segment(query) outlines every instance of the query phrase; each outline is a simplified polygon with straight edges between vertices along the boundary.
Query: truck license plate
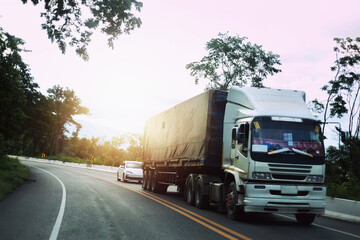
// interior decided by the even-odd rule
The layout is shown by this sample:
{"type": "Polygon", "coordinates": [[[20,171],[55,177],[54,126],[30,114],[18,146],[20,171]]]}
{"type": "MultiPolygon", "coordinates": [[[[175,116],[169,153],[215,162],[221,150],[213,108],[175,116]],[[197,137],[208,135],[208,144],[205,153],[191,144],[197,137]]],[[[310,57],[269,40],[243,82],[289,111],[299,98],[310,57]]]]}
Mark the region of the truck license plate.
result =
{"type": "Polygon", "coordinates": [[[281,186],[281,194],[296,194],[298,193],[298,189],[297,186],[281,186]]]}

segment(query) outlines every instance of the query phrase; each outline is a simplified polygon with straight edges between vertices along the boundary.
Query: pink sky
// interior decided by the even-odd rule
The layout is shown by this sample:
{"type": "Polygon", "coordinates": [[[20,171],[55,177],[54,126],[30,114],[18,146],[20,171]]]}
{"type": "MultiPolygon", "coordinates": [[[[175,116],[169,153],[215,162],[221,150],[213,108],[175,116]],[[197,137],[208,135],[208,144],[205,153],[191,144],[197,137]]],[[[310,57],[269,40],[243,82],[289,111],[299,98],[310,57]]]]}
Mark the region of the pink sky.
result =
{"type": "Polygon", "coordinates": [[[78,118],[83,125],[82,134],[87,137],[117,134],[122,131],[141,132],[146,118],[204,91],[204,83],[194,86],[194,79],[190,77],[189,70],[184,68],[187,63],[200,60],[206,53],[204,49],[206,42],[215,37],[219,32],[248,37],[249,42],[263,45],[263,49],[280,55],[282,72],[266,80],[265,85],[273,88],[296,89],[306,91],[308,101],[317,98],[324,101],[326,95],[319,89],[331,79],[333,75],[330,68],[335,59],[333,37],[360,37],[360,1],[355,0],[329,1],[237,1],[216,1],[212,0],[190,1],[175,1],[145,0],[143,9],[140,14],[143,24],[131,34],[122,36],[116,41],[114,50],[109,49],[105,38],[99,34],[95,35],[89,48],[90,62],[84,62],[74,54],[74,50],[69,48],[66,55],[62,55],[55,44],[51,44],[40,25],[43,21],[40,17],[41,6],[35,7],[31,4],[23,5],[20,0],[0,0],[0,26],[6,31],[26,41],[26,48],[33,51],[24,55],[24,61],[30,66],[34,79],[40,86],[43,93],[56,84],[73,89],[80,98],[83,104],[89,108],[92,115],[78,118]]]}

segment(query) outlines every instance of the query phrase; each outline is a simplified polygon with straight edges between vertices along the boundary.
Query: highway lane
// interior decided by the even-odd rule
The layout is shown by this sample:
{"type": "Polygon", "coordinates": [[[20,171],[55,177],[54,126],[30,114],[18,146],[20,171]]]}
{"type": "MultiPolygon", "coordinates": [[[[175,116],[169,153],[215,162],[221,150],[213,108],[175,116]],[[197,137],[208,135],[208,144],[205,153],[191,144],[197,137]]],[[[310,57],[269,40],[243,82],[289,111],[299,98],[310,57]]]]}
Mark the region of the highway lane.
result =
{"type": "Polygon", "coordinates": [[[66,190],[66,199],[65,208],[57,239],[318,239],[360,239],[360,231],[359,224],[321,217],[316,219],[312,226],[299,226],[291,215],[259,214],[249,214],[241,221],[230,221],[225,214],[212,210],[200,210],[185,204],[180,196],[172,187],[166,195],[153,194],[147,191],[143,191],[140,184],[126,183],[120,183],[116,181],[115,174],[84,169],[61,167],[45,164],[23,162],[31,168],[31,181],[22,187],[0,203],[0,239],[49,239],[59,214],[60,207],[62,200],[62,187],[60,183],[51,173],[64,183],[66,190]]]}

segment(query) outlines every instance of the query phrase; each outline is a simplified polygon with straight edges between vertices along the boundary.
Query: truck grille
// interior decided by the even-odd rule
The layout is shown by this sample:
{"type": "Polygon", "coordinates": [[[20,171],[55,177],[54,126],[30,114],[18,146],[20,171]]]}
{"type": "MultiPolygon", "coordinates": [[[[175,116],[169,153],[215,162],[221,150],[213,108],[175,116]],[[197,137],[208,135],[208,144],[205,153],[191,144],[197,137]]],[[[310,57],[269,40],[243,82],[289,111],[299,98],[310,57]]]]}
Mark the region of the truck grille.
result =
{"type": "Polygon", "coordinates": [[[282,194],[280,190],[270,190],[270,194],[273,195],[277,195],[281,196],[279,195],[294,196],[307,196],[309,192],[310,191],[298,191],[298,193],[296,194],[282,194]]]}
{"type": "Polygon", "coordinates": [[[305,180],[305,179],[310,172],[311,172],[312,166],[300,165],[280,164],[269,164],[269,168],[273,178],[275,179],[284,180],[305,180]]]}
{"type": "Polygon", "coordinates": [[[298,175],[294,175],[278,174],[272,174],[272,176],[274,179],[289,180],[305,180],[306,176],[298,175]]]}

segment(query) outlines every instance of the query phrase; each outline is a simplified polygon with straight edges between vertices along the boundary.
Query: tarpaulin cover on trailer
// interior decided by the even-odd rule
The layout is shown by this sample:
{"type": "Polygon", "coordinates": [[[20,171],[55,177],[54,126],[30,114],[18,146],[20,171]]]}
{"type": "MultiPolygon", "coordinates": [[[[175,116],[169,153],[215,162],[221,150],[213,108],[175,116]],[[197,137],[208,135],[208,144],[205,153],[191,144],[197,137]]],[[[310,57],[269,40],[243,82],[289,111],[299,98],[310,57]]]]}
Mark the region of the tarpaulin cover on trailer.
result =
{"type": "Polygon", "coordinates": [[[205,165],[217,165],[221,164],[223,124],[225,104],[227,95],[226,92],[212,90],[196,96],[169,109],[149,119],[146,123],[144,131],[144,144],[143,159],[146,161],[162,161],[178,159],[199,159],[204,160],[205,165]]]}

